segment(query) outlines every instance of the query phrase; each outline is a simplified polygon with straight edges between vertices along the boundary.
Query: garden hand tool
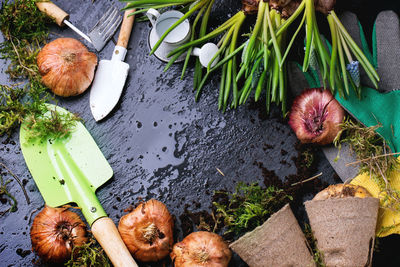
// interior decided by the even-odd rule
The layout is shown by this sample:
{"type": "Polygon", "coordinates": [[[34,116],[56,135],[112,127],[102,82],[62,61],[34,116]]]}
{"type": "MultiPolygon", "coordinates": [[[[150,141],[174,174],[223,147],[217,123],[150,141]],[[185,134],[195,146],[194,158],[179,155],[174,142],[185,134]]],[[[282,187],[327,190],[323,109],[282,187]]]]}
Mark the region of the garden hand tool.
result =
{"type": "Polygon", "coordinates": [[[36,2],[38,9],[49,16],[54,19],[56,23],[60,26],[66,25],[94,46],[97,51],[101,51],[109,39],[111,38],[118,27],[122,20],[121,16],[118,14],[118,10],[114,7],[110,8],[100,19],[89,33],[88,35],[85,34],[68,21],[69,14],[50,1],[44,1],[42,2],[36,2]]]}
{"type": "MultiPolygon", "coordinates": [[[[358,22],[356,16],[350,13],[345,13],[341,19],[350,33],[361,46],[365,54],[377,70],[381,79],[379,85],[380,91],[371,88],[369,80],[363,72],[361,72],[361,84],[369,85],[370,87],[362,86],[360,99],[351,89],[346,99],[340,97],[338,93],[334,96],[344,108],[355,118],[367,127],[380,124],[382,126],[376,130],[385,140],[393,152],[400,152],[400,109],[399,105],[400,101],[400,71],[400,29],[398,17],[393,11],[384,11],[379,14],[376,20],[374,28],[373,45],[373,53],[369,53],[367,42],[361,26],[358,22]]],[[[358,174],[358,167],[350,166],[345,166],[349,163],[356,161],[355,158],[351,160],[350,152],[347,145],[340,153],[340,157],[345,154],[347,161],[341,160],[335,163],[334,160],[338,154],[337,149],[332,147],[324,149],[325,154],[343,181],[348,180],[358,174]]],[[[390,234],[396,233],[400,234],[400,214],[389,209],[381,209],[377,227],[379,236],[386,236],[390,234]]],[[[381,198],[381,204],[386,195],[372,179],[368,173],[364,173],[359,175],[353,179],[351,183],[365,187],[373,197],[381,198]]],[[[391,187],[395,190],[400,190],[400,172],[394,170],[388,178],[391,187]]],[[[318,74],[313,74],[308,73],[304,76],[313,88],[315,86],[319,87],[318,74]]]]}
{"type": "MultiPolygon", "coordinates": [[[[27,165],[35,182],[48,206],[55,207],[75,202],[80,208],[89,225],[94,236],[107,254],[113,264],[118,267],[137,266],[130,253],[123,242],[113,221],[106,214],[95,194],[96,189],[109,180],[113,176],[113,171],[92,137],[81,122],[77,122],[69,136],[61,139],[51,140],[29,139],[29,130],[23,123],[20,130],[20,146],[27,165]]],[[[69,112],[53,105],[48,105],[49,110],[55,110],[63,114],[68,114],[69,112]]],[[[45,116],[51,116],[49,111],[45,116]]]]}
{"type": "Polygon", "coordinates": [[[101,60],[98,66],[91,89],[90,96],[90,106],[92,114],[96,121],[98,121],[102,119],[110,113],[118,102],[122,92],[129,70],[129,64],[123,62],[127,52],[127,47],[134,21],[134,15],[128,16],[136,10],[129,10],[125,12],[118,40],[117,45],[115,46],[111,60],[101,60]]]}

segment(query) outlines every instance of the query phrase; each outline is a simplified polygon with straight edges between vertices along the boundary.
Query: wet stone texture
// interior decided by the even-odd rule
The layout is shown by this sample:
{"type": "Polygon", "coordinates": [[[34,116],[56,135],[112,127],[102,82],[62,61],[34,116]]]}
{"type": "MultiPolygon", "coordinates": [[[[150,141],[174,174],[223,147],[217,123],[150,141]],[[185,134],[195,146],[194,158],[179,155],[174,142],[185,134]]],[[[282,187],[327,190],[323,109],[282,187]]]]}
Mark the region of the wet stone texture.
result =
{"type": "MultiPolygon", "coordinates": [[[[167,72],[163,72],[164,64],[153,56],[149,57],[147,40],[150,28],[147,22],[135,24],[128,50],[126,61],[131,67],[121,99],[114,111],[104,121],[96,123],[89,110],[89,91],[78,97],[59,99],[59,105],[82,116],[86,126],[114,170],[114,177],[97,191],[98,199],[116,224],[126,208],[137,203],[140,198],[146,199],[155,198],[165,203],[176,218],[176,236],[179,241],[183,238],[179,218],[187,203],[192,211],[209,209],[213,190],[225,189],[232,190],[237,181],[263,182],[262,169],[253,162],[259,162],[282,178],[297,172],[292,158],[298,155],[294,148],[296,138],[287,124],[281,117],[279,110],[274,110],[270,116],[265,116],[263,105],[258,106],[251,103],[236,110],[230,110],[223,114],[217,110],[217,100],[219,80],[218,73],[209,81],[199,102],[195,103],[192,88],[193,63],[184,80],[179,80],[182,64],[175,65],[167,72]],[[223,172],[224,176],[218,172],[217,168],[223,172]]],[[[0,161],[5,164],[23,181],[31,202],[27,204],[20,188],[14,180],[7,187],[18,199],[18,211],[0,216],[0,266],[31,266],[35,256],[31,249],[29,233],[32,219],[43,206],[44,202],[25,164],[19,145],[18,133],[14,133],[10,138],[4,137],[0,138],[0,161]]],[[[104,0],[86,1],[82,0],[68,1],[53,1],[70,14],[70,21],[86,33],[112,3],[122,8],[122,2],[104,0]]],[[[210,23],[217,25],[241,8],[238,0],[218,1],[210,23]]],[[[323,180],[332,184],[334,172],[322,154],[318,153],[317,173],[323,171],[323,180]]],[[[54,26],[51,30],[50,38],[67,37],[80,38],[67,28],[61,29],[54,26]]],[[[100,59],[110,59],[115,43],[109,42],[105,49],[97,54],[100,59]]],[[[12,83],[4,72],[7,63],[0,60],[0,82],[8,84],[12,83]]],[[[236,255],[230,266],[246,266],[236,255]]],[[[5,204],[0,204],[0,211],[7,208],[5,204]]],[[[4,179],[12,179],[5,174],[4,179]]]]}

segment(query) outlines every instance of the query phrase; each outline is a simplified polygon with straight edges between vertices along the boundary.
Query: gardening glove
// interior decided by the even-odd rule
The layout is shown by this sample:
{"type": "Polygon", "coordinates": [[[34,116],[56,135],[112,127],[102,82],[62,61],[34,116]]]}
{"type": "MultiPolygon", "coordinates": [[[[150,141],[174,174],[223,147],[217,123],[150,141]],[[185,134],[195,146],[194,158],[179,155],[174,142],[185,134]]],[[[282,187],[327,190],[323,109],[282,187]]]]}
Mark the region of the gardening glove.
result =
{"type": "MultiPolygon", "coordinates": [[[[355,15],[347,14],[342,18],[343,23],[355,26],[346,26],[352,36],[360,36],[361,45],[366,55],[377,69],[381,80],[379,83],[379,91],[368,87],[363,87],[361,91],[361,98],[360,100],[352,89],[349,96],[345,99],[336,94],[336,98],[346,110],[366,126],[374,126],[378,124],[383,125],[376,130],[386,141],[393,152],[400,152],[400,92],[398,91],[400,88],[400,29],[398,16],[393,11],[384,11],[379,14],[375,22],[373,38],[373,54],[369,53],[365,38],[362,29],[356,26],[359,24],[355,15]]],[[[362,72],[361,79],[362,85],[369,85],[370,81],[362,72]]]]}
{"type": "MultiPolygon", "coordinates": [[[[373,46],[373,55],[368,50],[368,46],[360,24],[359,24],[355,15],[350,13],[346,13],[342,15],[341,19],[351,35],[359,46],[363,48],[364,53],[377,70],[381,79],[379,85],[380,91],[370,88],[371,86],[370,81],[362,69],[359,74],[355,68],[348,71],[353,75],[353,80],[357,80],[357,75],[361,74],[361,84],[370,86],[370,87],[362,87],[360,100],[352,89],[346,99],[341,98],[338,93],[334,96],[350,114],[366,126],[376,126],[378,123],[382,125],[377,131],[386,141],[394,153],[400,151],[400,140],[399,136],[400,126],[400,116],[398,104],[400,103],[400,63],[400,30],[398,17],[394,12],[390,11],[380,12],[377,18],[374,27],[373,46]]],[[[352,157],[347,145],[341,150],[339,162],[335,162],[338,153],[336,148],[332,147],[324,148],[324,152],[328,159],[343,181],[353,177],[358,173],[358,167],[346,166],[347,164],[355,161],[355,157],[352,157]]],[[[400,213],[387,209],[381,209],[379,215],[377,227],[377,235],[382,237],[395,233],[400,233],[400,213]]],[[[381,199],[381,206],[385,205],[384,200],[386,195],[372,179],[368,173],[359,175],[351,183],[365,187],[373,196],[381,199]]],[[[388,179],[392,188],[396,190],[400,190],[400,172],[394,171],[388,179]]],[[[304,77],[312,87],[319,87],[319,76],[314,72],[310,72],[304,77]]]]}
{"type": "MultiPolygon", "coordinates": [[[[383,125],[376,130],[386,141],[393,152],[400,152],[400,47],[400,29],[398,16],[392,10],[379,13],[374,26],[373,43],[373,54],[366,52],[368,48],[362,29],[358,27],[347,26],[352,36],[359,36],[364,52],[376,68],[381,79],[378,85],[380,91],[367,87],[363,87],[361,93],[361,100],[357,97],[352,89],[349,96],[345,99],[336,94],[336,98],[346,110],[366,126],[374,126],[378,124],[383,125]]],[[[381,208],[379,214],[377,226],[377,235],[381,237],[396,233],[400,235],[400,213],[394,210],[381,208]]],[[[381,207],[385,205],[386,193],[381,191],[380,187],[373,180],[368,173],[363,173],[354,178],[351,183],[365,187],[373,196],[381,199],[381,207]]],[[[395,190],[400,190],[400,171],[394,170],[388,179],[391,187],[395,190]]],[[[346,14],[342,21],[349,25],[358,25],[355,15],[346,14]]],[[[369,80],[364,73],[361,73],[361,84],[371,85],[369,80]]]]}

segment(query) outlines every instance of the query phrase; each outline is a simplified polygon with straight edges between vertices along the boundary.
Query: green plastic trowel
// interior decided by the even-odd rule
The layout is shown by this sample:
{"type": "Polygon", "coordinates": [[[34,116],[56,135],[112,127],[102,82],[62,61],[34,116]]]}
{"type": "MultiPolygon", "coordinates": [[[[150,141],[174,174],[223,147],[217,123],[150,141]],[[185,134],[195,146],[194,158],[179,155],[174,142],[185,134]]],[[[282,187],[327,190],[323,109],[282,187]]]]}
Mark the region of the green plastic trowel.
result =
{"type": "MultiPolygon", "coordinates": [[[[56,207],[71,203],[76,203],[81,209],[84,216],[91,227],[93,234],[108,255],[114,266],[137,266],[122,240],[115,225],[105,212],[95,194],[96,189],[102,185],[112,177],[113,171],[97,145],[82,123],[78,122],[68,137],[58,140],[50,140],[30,139],[28,129],[22,124],[20,131],[20,143],[23,155],[34,180],[40,191],[47,205],[52,207],[56,207]]],[[[55,107],[59,113],[69,113],[64,109],[53,105],[49,105],[49,109],[55,110],[55,107]]]]}

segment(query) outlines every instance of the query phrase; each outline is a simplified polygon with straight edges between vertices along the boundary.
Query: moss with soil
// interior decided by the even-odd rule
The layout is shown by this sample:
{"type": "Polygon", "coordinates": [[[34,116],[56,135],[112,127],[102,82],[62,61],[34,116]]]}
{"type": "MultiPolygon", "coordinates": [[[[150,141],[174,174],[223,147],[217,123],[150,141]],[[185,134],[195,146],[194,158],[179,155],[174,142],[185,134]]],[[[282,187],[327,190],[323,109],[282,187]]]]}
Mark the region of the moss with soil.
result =
{"type": "Polygon", "coordinates": [[[36,58],[41,48],[46,42],[48,35],[51,19],[38,10],[35,4],[36,0],[18,0],[12,1],[6,0],[2,5],[0,12],[0,28],[6,40],[0,44],[0,52],[1,58],[9,61],[7,72],[12,80],[22,80],[28,79],[27,83],[21,87],[21,83],[15,86],[0,85],[0,136],[6,134],[11,135],[17,126],[21,124],[24,119],[28,118],[29,129],[31,129],[32,137],[45,138],[62,138],[68,135],[70,130],[74,126],[77,119],[75,116],[65,116],[60,114],[56,111],[49,111],[47,107],[45,103],[51,102],[55,101],[54,97],[48,93],[47,88],[41,83],[41,79],[36,62],[36,58]],[[43,116],[48,110],[52,116],[43,116]],[[56,127],[48,127],[51,125],[56,125],[56,127]]]}
{"type": "Polygon", "coordinates": [[[96,240],[91,236],[89,241],[81,246],[75,247],[73,248],[71,258],[68,262],[66,262],[64,266],[71,267],[79,267],[83,266],[90,267],[112,267],[111,263],[104,251],[100,246],[96,240]]]}
{"type": "Polygon", "coordinates": [[[264,222],[274,213],[282,208],[287,203],[293,199],[291,196],[286,194],[283,190],[273,186],[271,186],[264,188],[255,183],[249,185],[239,182],[236,187],[235,192],[231,193],[223,192],[217,192],[221,194],[226,194],[229,200],[228,204],[224,204],[219,202],[213,202],[213,204],[216,208],[216,214],[223,219],[226,229],[225,234],[233,233],[238,236],[242,235],[247,232],[251,231],[264,222]]]}
{"type": "Polygon", "coordinates": [[[375,131],[383,126],[379,124],[371,127],[365,127],[350,119],[348,119],[341,124],[341,130],[335,140],[335,144],[339,149],[338,158],[340,155],[340,150],[341,144],[345,143],[349,144],[351,151],[353,151],[358,161],[353,164],[359,164],[359,173],[369,173],[371,178],[379,187],[381,191],[386,193],[385,197],[381,200],[381,205],[392,210],[400,210],[400,191],[390,185],[390,179],[392,172],[399,169],[399,165],[396,157],[399,153],[392,153],[385,140],[375,131]]]}

